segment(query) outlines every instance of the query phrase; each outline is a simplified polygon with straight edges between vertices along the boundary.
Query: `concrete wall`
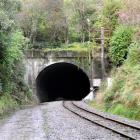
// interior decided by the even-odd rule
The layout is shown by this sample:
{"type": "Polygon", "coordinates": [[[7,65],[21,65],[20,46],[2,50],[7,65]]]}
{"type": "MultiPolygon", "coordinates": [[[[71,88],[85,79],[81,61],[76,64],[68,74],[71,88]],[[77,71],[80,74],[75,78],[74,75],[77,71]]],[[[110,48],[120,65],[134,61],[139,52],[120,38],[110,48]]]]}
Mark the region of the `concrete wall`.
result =
{"type": "MultiPolygon", "coordinates": [[[[43,52],[39,50],[32,50],[25,52],[26,60],[25,59],[26,69],[26,73],[25,78],[28,84],[32,87],[34,87],[35,81],[36,78],[40,71],[44,69],[47,66],[54,63],[59,62],[66,62],[74,64],[78,66],[84,70],[86,72],[90,79],[92,78],[90,77],[97,79],[97,78],[100,79],[101,77],[101,67],[100,58],[100,54],[96,54],[95,58],[93,55],[92,60],[92,61],[90,61],[89,60],[89,56],[88,52],[65,52],[67,51],[55,52],[53,51],[43,52]],[[91,63],[91,62],[92,62],[92,66],[91,63]]],[[[107,62],[106,65],[107,67],[107,62]]]]}

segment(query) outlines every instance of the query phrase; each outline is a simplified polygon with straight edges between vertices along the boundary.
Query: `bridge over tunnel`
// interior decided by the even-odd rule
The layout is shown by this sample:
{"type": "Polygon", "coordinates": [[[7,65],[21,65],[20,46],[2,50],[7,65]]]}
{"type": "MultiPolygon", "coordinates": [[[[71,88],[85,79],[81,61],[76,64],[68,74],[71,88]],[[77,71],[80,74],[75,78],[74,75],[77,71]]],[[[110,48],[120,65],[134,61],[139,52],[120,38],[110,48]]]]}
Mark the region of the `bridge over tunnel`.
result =
{"type": "Polygon", "coordinates": [[[39,74],[36,79],[36,82],[37,96],[40,102],[45,102],[61,100],[80,100],[84,98],[85,96],[89,94],[90,90],[90,83],[89,79],[87,75],[82,69],[75,65],[70,63],[62,62],[58,62],[60,63],[55,63],[48,66],[42,70],[39,74]]]}

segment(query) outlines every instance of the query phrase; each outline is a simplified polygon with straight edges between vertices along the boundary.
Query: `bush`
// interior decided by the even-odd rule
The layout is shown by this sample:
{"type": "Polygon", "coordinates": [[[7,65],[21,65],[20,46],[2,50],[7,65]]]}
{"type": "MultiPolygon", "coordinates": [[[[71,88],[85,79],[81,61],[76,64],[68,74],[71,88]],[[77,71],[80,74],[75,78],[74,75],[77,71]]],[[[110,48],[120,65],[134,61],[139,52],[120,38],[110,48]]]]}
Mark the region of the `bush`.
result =
{"type": "Polygon", "coordinates": [[[140,44],[137,42],[133,42],[130,46],[129,52],[127,53],[129,53],[127,63],[129,63],[129,65],[131,65],[140,64],[140,44]]]}
{"type": "Polygon", "coordinates": [[[133,33],[134,32],[131,27],[125,26],[119,26],[115,31],[111,39],[110,45],[111,45],[109,52],[110,54],[111,59],[114,65],[117,66],[121,65],[127,57],[128,52],[128,48],[130,45],[132,41],[133,33]]]}
{"type": "MultiPolygon", "coordinates": [[[[1,58],[0,65],[0,70],[1,68],[0,77],[1,81],[0,82],[2,87],[0,92],[2,96],[2,97],[6,97],[4,96],[9,95],[7,99],[7,100],[10,99],[9,101],[14,101],[19,105],[25,103],[25,99],[27,101],[29,90],[28,86],[25,84],[24,79],[25,68],[23,62],[23,58],[24,56],[22,51],[24,46],[26,42],[26,40],[21,32],[17,30],[17,31],[14,32],[7,35],[5,41],[4,46],[5,48],[3,54],[4,52],[4,56],[2,60],[1,58]]],[[[6,102],[1,101],[6,98],[1,98],[0,97],[0,102],[4,103],[8,103],[6,102]]],[[[6,107],[6,104],[5,105],[6,107]]]]}
{"type": "Polygon", "coordinates": [[[29,94],[29,90],[28,86],[24,83],[24,73],[25,71],[23,61],[24,56],[22,51],[24,48],[26,42],[26,38],[25,38],[17,25],[15,21],[16,16],[17,18],[17,13],[19,10],[20,6],[20,2],[16,0],[13,1],[9,0],[5,0],[0,2],[0,53],[0,116],[4,114],[8,111],[22,104],[27,103],[27,100],[30,95],[29,94]]]}
{"type": "Polygon", "coordinates": [[[136,42],[135,42],[130,45],[131,46],[128,51],[128,58],[120,68],[117,68],[116,72],[113,79],[113,84],[111,88],[105,90],[104,98],[104,102],[106,110],[115,114],[121,115],[129,118],[136,119],[140,120],[140,88],[139,90],[140,84],[140,45],[136,42]]]}
{"type": "Polygon", "coordinates": [[[135,108],[130,107],[132,108],[128,107],[127,107],[123,104],[117,104],[115,105],[111,108],[108,110],[110,112],[114,114],[115,114],[125,117],[132,119],[138,119],[139,121],[140,117],[139,116],[140,110],[138,107],[137,109],[135,108]]]}
{"type": "Polygon", "coordinates": [[[9,96],[11,95],[3,95],[5,96],[1,96],[0,99],[0,119],[2,115],[3,118],[3,114],[4,116],[7,111],[8,113],[12,111],[10,110],[15,110],[18,106],[17,102],[13,99],[9,96]]]}
{"type": "Polygon", "coordinates": [[[112,34],[112,32],[118,24],[118,12],[121,7],[121,1],[119,0],[106,0],[105,3],[103,11],[103,20],[102,22],[103,26],[107,28],[108,30],[109,28],[111,32],[112,34]]]}

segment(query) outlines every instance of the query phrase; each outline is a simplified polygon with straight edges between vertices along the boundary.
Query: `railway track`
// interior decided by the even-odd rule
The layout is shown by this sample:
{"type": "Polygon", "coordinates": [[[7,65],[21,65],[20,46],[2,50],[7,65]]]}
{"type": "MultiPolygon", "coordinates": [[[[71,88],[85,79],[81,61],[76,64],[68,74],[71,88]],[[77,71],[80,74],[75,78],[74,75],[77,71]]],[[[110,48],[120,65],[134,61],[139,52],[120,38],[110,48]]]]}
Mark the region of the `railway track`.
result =
{"type": "Polygon", "coordinates": [[[110,130],[117,134],[121,135],[121,136],[131,140],[140,140],[140,127],[133,125],[125,123],[126,122],[118,121],[118,120],[107,117],[104,116],[96,112],[92,111],[90,111],[84,108],[79,105],[76,104],[76,102],[70,101],[63,101],[63,106],[68,110],[80,117],[95,124],[110,130]]]}

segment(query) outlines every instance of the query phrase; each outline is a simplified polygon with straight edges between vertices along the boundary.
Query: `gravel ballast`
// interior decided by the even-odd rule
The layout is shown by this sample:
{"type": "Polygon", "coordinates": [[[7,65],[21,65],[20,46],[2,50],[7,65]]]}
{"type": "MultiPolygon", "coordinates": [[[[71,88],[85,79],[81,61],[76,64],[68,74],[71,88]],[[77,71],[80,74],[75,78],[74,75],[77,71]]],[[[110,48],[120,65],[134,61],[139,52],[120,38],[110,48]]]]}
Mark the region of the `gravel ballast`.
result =
{"type": "Polygon", "coordinates": [[[63,105],[62,101],[58,101],[60,102],[55,102],[45,103],[38,106],[18,111],[11,117],[10,117],[6,120],[4,124],[1,124],[0,129],[0,140],[125,140],[125,138],[123,138],[119,135],[114,133],[111,131],[85,120],[77,116],[69,111],[63,107],[63,105]]]}
{"type": "Polygon", "coordinates": [[[40,106],[36,106],[38,107],[35,107],[18,111],[11,117],[7,119],[5,123],[1,126],[0,127],[0,140],[46,140],[46,136],[43,125],[44,125],[44,120],[43,116],[42,107],[40,106]]]}
{"type": "Polygon", "coordinates": [[[110,113],[103,112],[94,108],[90,106],[86,103],[82,101],[78,101],[73,103],[80,107],[92,112],[94,112],[98,114],[108,118],[117,120],[118,121],[126,123],[131,125],[136,126],[140,128],[140,121],[131,120],[127,118],[122,117],[117,115],[114,115],[110,113]]]}
{"type": "Polygon", "coordinates": [[[47,135],[47,140],[124,140],[126,139],[119,136],[121,135],[117,135],[110,131],[106,129],[91,123],[79,117],[65,109],[62,105],[62,102],[55,102],[51,103],[48,103],[46,107],[47,111],[46,113],[47,129],[46,129],[48,134],[47,135]]]}

